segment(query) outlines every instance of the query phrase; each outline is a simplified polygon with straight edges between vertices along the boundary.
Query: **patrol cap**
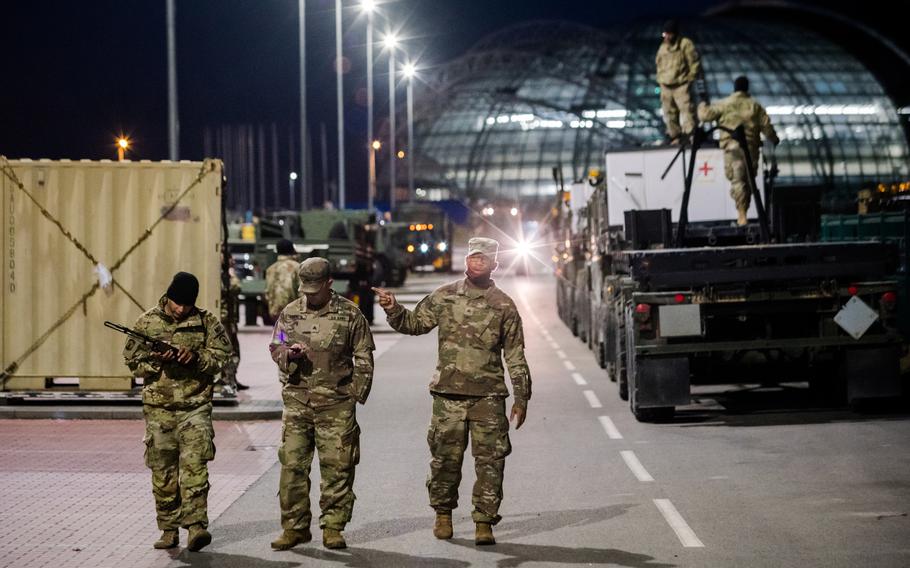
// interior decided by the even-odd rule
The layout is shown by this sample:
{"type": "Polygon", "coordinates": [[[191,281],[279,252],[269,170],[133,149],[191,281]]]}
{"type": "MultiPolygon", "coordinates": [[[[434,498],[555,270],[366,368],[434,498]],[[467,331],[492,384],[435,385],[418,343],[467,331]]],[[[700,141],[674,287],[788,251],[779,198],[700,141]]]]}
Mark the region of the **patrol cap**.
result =
{"type": "Polygon", "coordinates": [[[663,29],[664,33],[668,33],[679,34],[679,25],[676,19],[667,20],[664,24],[663,29]]]}
{"type": "Polygon", "coordinates": [[[309,294],[316,293],[330,276],[330,262],[324,258],[314,257],[305,260],[301,263],[298,272],[300,283],[300,291],[305,294],[309,294]]]}
{"type": "Polygon", "coordinates": [[[468,251],[467,256],[480,253],[495,259],[498,252],[499,244],[496,240],[482,237],[475,237],[468,240],[468,251]]]}

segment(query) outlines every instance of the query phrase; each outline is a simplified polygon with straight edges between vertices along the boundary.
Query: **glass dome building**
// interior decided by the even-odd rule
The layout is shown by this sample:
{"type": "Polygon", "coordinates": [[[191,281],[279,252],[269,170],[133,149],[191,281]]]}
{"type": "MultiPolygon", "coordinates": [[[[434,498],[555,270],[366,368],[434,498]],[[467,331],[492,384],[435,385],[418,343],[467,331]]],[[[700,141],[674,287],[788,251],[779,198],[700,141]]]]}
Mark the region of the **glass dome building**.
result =
{"type": "MultiPolygon", "coordinates": [[[[653,22],[607,32],[574,24],[537,22],[506,29],[479,42],[468,53],[441,68],[418,93],[415,114],[415,175],[418,197],[441,198],[535,199],[554,194],[553,167],[560,167],[566,180],[583,178],[591,167],[600,167],[605,149],[653,144],[664,136],[654,59],[660,41],[661,23],[653,22]]],[[[841,189],[868,182],[903,180],[910,174],[910,148],[896,106],[870,71],[842,48],[812,31],[793,26],[722,18],[707,18],[681,24],[682,34],[693,39],[701,55],[709,97],[715,101],[732,93],[733,78],[743,73],[750,78],[752,95],[765,106],[782,141],[775,151],[780,170],[777,185],[812,184],[841,189]]]]}

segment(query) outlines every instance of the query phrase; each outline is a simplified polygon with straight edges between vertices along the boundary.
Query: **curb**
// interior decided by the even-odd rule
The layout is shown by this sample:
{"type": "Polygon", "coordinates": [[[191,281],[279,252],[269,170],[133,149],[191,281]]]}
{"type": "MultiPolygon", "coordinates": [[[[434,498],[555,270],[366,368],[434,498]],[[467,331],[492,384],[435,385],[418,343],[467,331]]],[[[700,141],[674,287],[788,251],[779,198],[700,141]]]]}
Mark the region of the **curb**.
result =
{"type": "MultiPolygon", "coordinates": [[[[0,419],[44,419],[67,420],[143,420],[142,405],[116,405],[94,406],[72,405],[39,405],[18,404],[14,405],[0,405],[0,419]]],[[[282,401],[260,401],[228,407],[213,406],[213,420],[230,421],[281,420],[283,408],[282,401]]]]}

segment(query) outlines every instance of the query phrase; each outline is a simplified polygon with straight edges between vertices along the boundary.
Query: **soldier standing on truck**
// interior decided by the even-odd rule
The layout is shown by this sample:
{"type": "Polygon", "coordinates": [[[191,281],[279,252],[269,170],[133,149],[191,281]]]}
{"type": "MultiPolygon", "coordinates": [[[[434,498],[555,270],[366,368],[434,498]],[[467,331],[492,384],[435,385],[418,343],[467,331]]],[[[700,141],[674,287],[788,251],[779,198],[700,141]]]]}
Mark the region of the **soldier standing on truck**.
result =
{"type": "Polygon", "coordinates": [[[671,144],[679,144],[683,139],[684,134],[687,138],[696,126],[695,108],[691,96],[691,86],[698,76],[701,67],[700,58],[692,41],[688,38],[680,35],[678,23],[674,20],[670,20],[665,23],[661,43],[655,58],[657,71],[656,76],[660,89],[660,98],[667,139],[671,144]]]}
{"type": "Polygon", "coordinates": [[[501,518],[498,512],[501,503],[505,459],[511,452],[505,403],[509,393],[504,381],[503,354],[509,370],[515,399],[511,411],[516,430],[524,424],[528,400],[531,396],[531,377],[524,353],[522,322],[513,300],[496,286],[491,276],[497,265],[498,242],[488,238],[470,238],[468,245],[465,279],[442,286],[426,297],[411,311],[398,304],[393,293],[375,288],[389,323],[396,331],[412,335],[426,334],[438,326],[439,351],[437,368],[430,386],[433,402],[432,418],[427,437],[432,457],[427,485],[431,507],[436,511],[433,535],[441,540],[453,537],[452,511],[457,505],[463,458],[470,432],[476,475],[472,498],[476,545],[495,545],[492,528],[501,518]]]}
{"type": "Polygon", "coordinates": [[[717,121],[720,126],[733,130],[742,124],[748,149],[753,180],[749,180],[749,173],[743,149],[728,131],[721,131],[720,144],[724,151],[725,175],[731,183],[731,195],[735,202],[738,214],[737,225],[742,226],[747,224],[747,212],[750,204],[752,183],[758,167],[758,157],[762,134],[775,145],[779,144],[779,139],[763,106],[753,99],[749,93],[749,82],[746,76],[738,76],[734,82],[734,93],[711,106],[701,102],[698,107],[698,117],[704,121],[717,121]]]}
{"type": "Polygon", "coordinates": [[[278,454],[282,466],[278,491],[283,532],[271,545],[275,550],[286,550],[311,540],[310,482],[309,475],[314,453],[318,450],[321,476],[320,516],[319,524],[323,531],[323,545],[331,550],[347,547],[342,532],[351,518],[355,497],[353,490],[355,467],[359,461],[359,427],[356,421],[356,403],[365,404],[372,384],[374,343],[368,323],[356,305],[333,291],[329,261],[323,258],[310,258],[300,264],[299,274],[301,298],[289,304],[281,313],[276,322],[270,346],[271,356],[279,368],[283,384],[282,395],[284,403],[282,442],[278,454]]]}
{"type": "Polygon", "coordinates": [[[143,379],[142,400],[146,424],[145,445],[145,462],[152,472],[152,489],[156,505],[158,529],[162,530],[161,538],[153,545],[157,550],[178,547],[180,527],[188,529],[188,549],[197,552],[212,541],[208,531],[207,496],[209,489],[207,462],[215,457],[214,434],[211,417],[214,378],[227,364],[231,355],[231,344],[224,328],[215,314],[196,307],[199,285],[195,275],[179,271],[156,307],[141,315],[134,327],[136,331],[176,347],[175,351],[153,352],[144,342],[131,338],[124,348],[124,358],[135,377],[143,379]]]}
{"type": "Polygon", "coordinates": [[[278,258],[266,271],[266,300],[270,317],[274,322],[285,307],[299,297],[298,289],[299,285],[298,274],[299,265],[293,243],[287,239],[283,239],[277,243],[278,258]]]}

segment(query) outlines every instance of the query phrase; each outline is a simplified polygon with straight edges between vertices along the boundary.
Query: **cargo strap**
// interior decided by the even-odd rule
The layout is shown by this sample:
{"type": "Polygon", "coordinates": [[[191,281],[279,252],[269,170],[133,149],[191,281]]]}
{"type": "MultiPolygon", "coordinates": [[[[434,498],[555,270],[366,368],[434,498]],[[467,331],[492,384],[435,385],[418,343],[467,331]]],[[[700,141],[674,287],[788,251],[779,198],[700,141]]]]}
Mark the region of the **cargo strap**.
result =
{"type": "MultiPolygon", "coordinates": [[[[207,175],[215,170],[215,162],[207,159],[202,165],[193,182],[182,191],[177,198],[139,238],[110,268],[113,283],[141,310],[145,309],[130,293],[113,278],[113,274],[143,242],[149,238],[156,227],[173,212],[186,195],[202,181],[207,175]]],[[[0,374],[0,390],[4,389],[5,381],[16,372],[23,361],[33,354],[52,334],[72,316],[74,312],[101,288],[99,283],[95,282],[91,288],[78,300],[29,347],[0,374]]],[[[39,210],[43,216],[56,226],[65,237],[96,267],[99,263],[87,248],[80,242],[32,195],[18,178],[6,156],[0,156],[0,170],[39,210]]]]}

